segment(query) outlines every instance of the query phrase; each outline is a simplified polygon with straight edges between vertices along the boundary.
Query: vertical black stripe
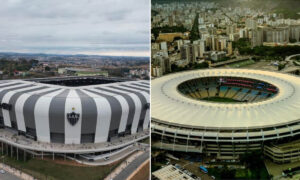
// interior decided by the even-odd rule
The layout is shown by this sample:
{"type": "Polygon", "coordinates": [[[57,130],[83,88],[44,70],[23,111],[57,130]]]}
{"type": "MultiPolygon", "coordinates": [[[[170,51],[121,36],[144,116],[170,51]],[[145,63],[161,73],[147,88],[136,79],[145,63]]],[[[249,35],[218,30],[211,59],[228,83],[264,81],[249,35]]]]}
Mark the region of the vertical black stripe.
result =
{"type": "Polygon", "coordinates": [[[110,132],[109,136],[110,136],[112,132],[117,132],[121,121],[122,112],[122,108],[120,103],[115,97],[111,96],[102,93],[96,92],[88,89],[84,89],[87,91],[103,97],[107,99],[110,104],[111,110],[112,110],[112,114],[110,122],[110,124],[109,128],[110,132]]]}
{"type": "MultiPolygon", "coordinates": [[[[81,100],[82,110],[82,116],[81,135],[86,134],[94,134],[94,136],[96,132],[97,120],[97,107],[95,102],[93,98],[89,96],[85,93],[80,90],[76,90],[76,91],[79,96],[81,100]]],[[[95,140],[95,136],[92,137],[94,138],[92,142],[96,141],[95,140]]],[[[81,140],[82,141],[82,137],[81,140]]],[[[80,142],[82,143],[84,142],[80,142]]]]}
{"type": "MultiPolygon", "coordinates": [[[[23,94],[25,93],[32,92],[40,90],[47,88],[48,87],[36,87],[38,88],[23,91],[19,92],[18,92],[11,97],[9,101],[9,104],[11,104],[13,108],[12,109],[9,113],[10,116],[10,120],[13,124],[13,121],[17,126],[16,114],[15,107],[17,99],[23,94]]],[[[18,127],[19,126],[15,127],[18,128],[18,127]]]]}
{"type": "Polygon", "coordinates": [[[51,138],[51,142],[57,142],[64,143],[65,141],[65,106],[67,95],[68,95],[70,90],[67,89],[65,90],[53,98],[50,104],[49,111],[49,120],[50,134],[53,133],[59,134],[60,138],[59,139],[55,139],[52,135],[51,138]]]}
{"type": "Polygon", "coordinates": [[[34,94],[32,95],[25,101],[23,109],[24,121],[26,129],[26,132],[34,136],[36,136],[36,129],[35,118],[34,111],[36,103],[41,96],[57,91],[59,89],[55,89],[53,90],[48,90],[50,91],[34,94]]]}
{"type": "MultiPolygon", "coordinates": [[[[25,86],[21,86],[12,88],[6,89],[0,92],[0,103],[2,103],[3,99],[3,98],[7,92],[8,93],[10,91],[18,90],[19,89],[26,88],[34,85],[23,85],[25,86]]],[[[0,111],[0,116],[3,116],[3,113],[1,108],[0,111]]]]}
{"type": "Polygon", "coordinates": [[[95,88],[97,89],[112,93],[121,95],[122,96],[125,98],[129,106],[129,113],[126,125],[126,127],[129,126],[131,126],[134,118],[135,110],[135,104],[133,100],[130,96],[125,93],[123,93],[115,91],[102,88],[95,88]]]}
{"type": "Polygon", "coordinates": [[[137,95],[139,98],[141,102],[141,113],[138,125],[138,127],[141,127],[144,123],[146,115],[146,113],[147,109],[145,108],[147,103],[147,101],[143,94],[142,94],[139,92],[138,92],[131,90],[126,89],[114,86],[110,86],[116,89],[122,90],[123,91],[132,93],[137,95]]]}

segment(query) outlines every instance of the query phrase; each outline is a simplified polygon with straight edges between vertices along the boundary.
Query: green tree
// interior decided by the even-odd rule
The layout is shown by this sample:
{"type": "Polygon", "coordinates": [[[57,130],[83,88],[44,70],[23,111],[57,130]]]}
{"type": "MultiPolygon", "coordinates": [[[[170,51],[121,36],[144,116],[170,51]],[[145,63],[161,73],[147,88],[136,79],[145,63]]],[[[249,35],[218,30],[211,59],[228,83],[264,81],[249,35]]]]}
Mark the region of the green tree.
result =
{"type": "Polygon", "coordinates": [[[48,66],[46,66],[45,69],[45,71],[50,71],[50,67],[48,66]]]}
{"type": "Polygon", "coordinates": [[[285,64],[279,64],[278,67],[278,71],[279,71],[285,68],[285,64]]]}
{"type": "Polygon", "coordinates": [[[199,26],[198,20],[199,16],[198,12],[196,16],[197,17],[195,17],[192,29],[190,33],[190,35],[189,39],[192,41],[198,40],[200,38],[198,26],[199,26]]]}

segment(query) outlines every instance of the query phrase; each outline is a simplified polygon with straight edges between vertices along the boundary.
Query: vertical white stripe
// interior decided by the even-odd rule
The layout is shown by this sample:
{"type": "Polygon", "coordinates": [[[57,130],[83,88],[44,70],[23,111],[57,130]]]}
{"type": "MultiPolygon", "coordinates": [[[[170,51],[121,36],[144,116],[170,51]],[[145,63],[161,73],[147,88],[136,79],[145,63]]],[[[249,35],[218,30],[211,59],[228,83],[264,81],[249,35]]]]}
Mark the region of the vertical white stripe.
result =
{"type": "Polygon", "coordinates": [[[24,111],[24,105],[27,99],[31,96],[35,94],[41,93],[44,92],[53,90],[55,88],[48,88],[37,91],[31,92],[30,92],[23,94],[18,98],[15,104],[15,110],[18,127],[18,130],[23,131],[25,132],[26,130],[24,116],[23,109],[24,111]]]}
{"type": "Polygon", "coordinates": [[[76,92],[75,90],[70,90],[70,91],[66,99],[65,110],[65,144],[80,144],[81,134],[82,115],[82,106],[81,101],[79,96],[76,92]],[[78,121],[75,125],[71,125],[67,118],[67,113],[71,113],[74,112],[80,114],[80,117],[78,121]]]}
{"type": "Polygon", "coordinates": [[[118,133],[123,132],[125,131],[126,125],[128,119],[129,113],[129,106],[125,98],[120,95],[113,93],[100,90],[96,89],[94,89],[92,90],[103,94],[104,94],[108,95],[113,96],[118,100],[121,105],[122,109],[122,112],[121,119],[118,131],[118,133]]]}
{"type": "MultiPolygon", "coordinates": [[[[144,122],[143,127],[144,131],[146,129],[148,129],[150,121],[150,109],[149,107],[146,111],[144,122]]],[[[149,94],[145,92],[141,92],[145,98],[148,104],[149,102],[150,104],[150,96],[149,94]]],[[[142,108],[144,108],[143,106],[142,108]]]]}
{"type": "Polygon", "coordinates": [[[50,133],[49,116],[49,112],[50,104],[53,98],[57,95],[64,91],[64,89],[63,89],[51,93],[41,97],[37,100],[34,111],[35,120],[36,130],[37,140],[43,142],[50,142],[50,133]]]}
{"type": "MultiPolygon", "coordinates": [[[[134,116],[131,128],[131,133],[133,134],[137,132],[137,128],[141,112],[141,102],[138,97],[138,96],[132,93],[126,92],[128,91],[123,91],[121,90],[108,87],[105,87],[105,89],[113,90],[114,91],[124,93],[130,96],[132,99],[135,105],[135,109],[134,116]]],[[[126,127],[127,122],[126,120],[124,127],[125,125],[125,129],[126,127]]]]}
{"type": "MultiPolygon", "coordinates": [[[[37,86],[33,86],[35,87],[29,87],[16,90],[7,92],[4,96],[2,100],[2,103],[9,103],[11,97],[18,92],[32,89],[37,88],[37,86]]],[[[9,110],[3,109],[2,110],[4,121],[5,126],[11,127],[11,122],[9,112],[9,110]]]]}
{"type": "MultiPolygon", "coordinates": [[[[141,93],[145,98],[146,99],[147,103],[150,103],[150,99],[149,94],[144,91],[139,90],[126,87],[123,86],[121,87],[120,88],[129,90],[141,93]]],[[[148,125],[148,124],[150,121],[150,111],[149,109],[146,111],[145,118],[143,126],[143,129],[147,129],[148,125]]],[[[135,120],[132,126],[132,133],[136,133],[137,131],[137,127],[140,119],[139,118],[136,122],[135,120]]],[[[138,97],[138,102],[139,102],[138,109],[140,113],[143,107],[144,108],[141,103],[140,100],[141,101],[138,97]]],[[[140,117],[141,116],[137,117],[140,118],[140,117]]],[[[126,92],[125,90],[124,92],[126,92]]],[[[136,107],[137,109],[137,106],[136,107]]]]}
{"type": "Polygon", "coordinates": [[[97,95],[84,90],[81,90],[85,93],[94,99],[97,107],[97,120],[95,136],[95,143],[106,142],[108,138],[109,129],[111,120],[111,116],[112,112],[111,107],[107,99],[103,97],[97,95]]]}

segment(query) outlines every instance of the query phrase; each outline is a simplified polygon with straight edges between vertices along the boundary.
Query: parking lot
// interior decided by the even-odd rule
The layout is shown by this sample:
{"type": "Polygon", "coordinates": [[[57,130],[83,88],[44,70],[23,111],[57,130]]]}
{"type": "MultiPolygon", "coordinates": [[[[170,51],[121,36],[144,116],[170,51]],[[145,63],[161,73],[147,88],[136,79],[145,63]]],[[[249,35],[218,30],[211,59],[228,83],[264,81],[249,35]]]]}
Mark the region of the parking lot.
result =
{"type": "Polygon", "coordinates": [[[192,176],[195,180],[196,178],[194,177],[200,177],[201,179],[202,180],[213,180],[213,178],[207,174],[201,171],[199,167],[203,165],[203,163],[201,162],[193,162],[183,159],[176,160],[170,159],[169,160],[170,163],[175,165],[179,165],[185,173],[191,175],[192,173],[192,176]]]}

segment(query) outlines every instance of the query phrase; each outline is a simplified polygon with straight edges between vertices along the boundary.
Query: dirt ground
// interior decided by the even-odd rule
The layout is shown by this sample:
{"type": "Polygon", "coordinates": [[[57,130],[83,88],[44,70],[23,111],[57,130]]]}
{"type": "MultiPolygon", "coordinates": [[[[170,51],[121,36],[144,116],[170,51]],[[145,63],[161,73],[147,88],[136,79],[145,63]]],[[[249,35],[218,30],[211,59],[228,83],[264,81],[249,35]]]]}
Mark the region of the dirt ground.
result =
{"type": "MultiPolygon", "coordinates": [[[[60,158],[56,157],[55,157],[54,161],[52,158],[44,157],[44,159],[42,160],[44,160],[58,164],[65,165],[67,165],[79,167],[95,167],[93,166],[92,166],[84,164],[79,163],[73,160],[68,159],[64,160],[64,158],[58,157],[60,158]]],[[[120,160],[109,165],[114,165],[120,163],[118,162],[125,160],[123,159],[120,160]]]]}
{"type": "Polygon", "coordinates": [[[150,166],[150,162],[149,160],[144,163],[142,165],[137,171],[138,172],[133,172],[136,173],[132,175],[126,180],[148,180],[150,176],[149,171],[150,166]]]}

